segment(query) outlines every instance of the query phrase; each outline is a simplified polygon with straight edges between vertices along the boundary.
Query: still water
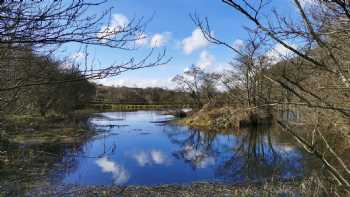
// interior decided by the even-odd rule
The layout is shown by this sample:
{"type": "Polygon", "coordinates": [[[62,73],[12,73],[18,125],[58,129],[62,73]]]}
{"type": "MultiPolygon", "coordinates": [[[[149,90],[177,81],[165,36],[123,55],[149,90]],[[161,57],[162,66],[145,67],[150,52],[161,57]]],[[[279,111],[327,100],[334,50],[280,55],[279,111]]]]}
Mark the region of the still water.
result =
{"type": "MultiPolygon", "coordinates": [[[[292,179],[306,177],[307,168],[305,154],[295,144],[290,136],[286,136],[280,131],[269,128],[254,128],[238,131],[220,133],[203,131],[168,123],[173,117],[169,115],[164,115],[156,111],[139,111],[135,112],[117,112],[103,113],[89,120],[92,129],[97,131],[98,135],[86,142],[74,155],[74,166],[68,170],[60,173],[57,184],[96,185],[150,185],[198,182],[202,181],[236,183],[263,181],[267,179],[292,179]]],[[[69,160],[72,156],[66,156],[65,160],[69,160]]]]}

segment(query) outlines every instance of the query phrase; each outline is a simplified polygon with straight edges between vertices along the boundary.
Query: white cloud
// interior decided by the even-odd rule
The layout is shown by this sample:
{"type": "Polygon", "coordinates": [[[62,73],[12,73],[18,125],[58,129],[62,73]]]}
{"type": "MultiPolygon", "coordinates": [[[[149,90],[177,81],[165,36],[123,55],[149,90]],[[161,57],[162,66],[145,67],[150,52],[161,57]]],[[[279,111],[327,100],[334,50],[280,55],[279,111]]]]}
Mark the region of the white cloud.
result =
{"type": "Polygon", "coordinates": [[[149,41],[149,39],[146,34],[142,33],[140,33],[137,37],[137,41],[136,39],[135,43],[137,46],[141,46],[146,45],[149,41]]]}
{"type": "Polygon", "coordinates": [[[113,174],[113,179],[115,184],[121,184],[125,183],[129,180],[130,176],[128,172],[123,167],[119,165],[115,162],[108,160],[108,158],[107,157],[103,157],[97,160],[96,159],[96,163],[102,170],[102,172],[108,172],[113,174]]]}
{"type": "Polygon", "coordinates": [[[147,165],[151,165],[155,164],[160,165],[167,164],[169,163],[169,159],[164,155],[164,153],[159,150],[153,150],[146,152],[147,151],[142,151],[133,155],[134,160],[135,159],[139,166],[143,167],[147,165]]]}
{"type": "Polygon", "coordinates": [[[232,47],[238,50],[242,49],[245,45],[244,41],[239,39],[238,39],[234,41],[232,45],[232,47]]]}
{"type": "Polygon", "coordinates": [[[152,36],[148,37],[145,33],[141,33],[137,36],[137,40],[135,42],[136,45],[139,46],[149,45],[149,47],[153,48],[157,48],[165,45],[171,38],[171,33],[169,32],[165,32],[163,33],[157,33],[152,36]]]}
{"type": "Polygon", "coordinates": [[[232,66],[230,64],[226,63],[215,63],[215,66],[212,66],[207,68],[207,72],[213,72],[220,73],[225,71],[226,70],[231,70],[232,68],[232,66]]]}
{"type": "Polygon", "coordinates": [[[149,45],[150,43],[150,47],[155,48],[163,46],[170,40],[171,34],[170,32],[167,32],[163,33],[157,33],[153,35],[151,39],[149,45]]]}
{"type": "MultiPolygon", "coordinates": [[[[288,49],[281,44],[277,44],[268,52],[267,52],[266,56],[270,59],[271,63],[276,63],[286,58],[290,58],[293,54],[293,52],[288,49]]],[[[296,48],[296,45],[286,43],[290,46],[294,48],[296,48]]]]}
{"type": "Polygon", "coordinates": [[[121,78],[117,79],[113,78],[105,78],[103,79],[95,80],[96,83],[101,84],[107,86],[116,86],[114,87],[122,86],[131,87],[146,88],[150,87],[169,88],[174,88],[175,86],[175,84],[167,79],[151,79],[143,78],[135,79],[127,78],[129,79],[121,78]]]}
{"type": "MultiPolygon", "coordinates": [[[[231,67],[228,63],[216,62],[215,57],[207,51],[205,50],[203,51],[202,51],[197,62],[196,66],[205,71],[210,73],[215,72],[223,72],[223,71],[231,68],[231,67]]],[[[185,72],[189,70],[186,67],[185,72]]]]}
{"type": "Polygon", "coordinates": [[[101,27],[100,32],[97,33],[97,37],[101,39],[102,42],[106,42],[106,38],[107,39],[113,36],[121,30],[125,28],[129,23],[129,19],[125,16],[121,14],[114,14],[110,23],[107,27],[107,25],[101,27]]]}
{"type": "Polygon", "coordinates": [[[208,67],[213,65],[215,60],[215,59],[210,53],[205,50],[206,51],[202,51],[201,53],[198,61],[197,64],[198,67],[203,70],[207,69],[208,67]]]}
{"type": "Polygon", "coordinates": [[[183,50],[186,54],[190,54],[195,50],[203,48],[207,46],[208,46],[209,42],[206,39],[202,32],[199,28],[198,28],[193,31],[191,36],[186,38],[182,41],[182,46],[183,50]]]}
{"type": "Polygon", "coordinates": [[[81,52],[75,52],[77,53],[73,53],[70,57],[71,60],[74,61],[78,61],[82,60],[85,56],[85,53],[81,52]]]}
{"type": "Polygon", "coordinates": [[[184,73],[186,73],[190,71],[190,69],[191,68],[187,67],[184,69],[184,73]]]}
{"type": "Polygon", "coordinates": [[[129,19],[125,16],[121,14],[115,14],[113,15],[112,26],[118,28],[123,28],[127,26],[129,22],[129,19]]]}

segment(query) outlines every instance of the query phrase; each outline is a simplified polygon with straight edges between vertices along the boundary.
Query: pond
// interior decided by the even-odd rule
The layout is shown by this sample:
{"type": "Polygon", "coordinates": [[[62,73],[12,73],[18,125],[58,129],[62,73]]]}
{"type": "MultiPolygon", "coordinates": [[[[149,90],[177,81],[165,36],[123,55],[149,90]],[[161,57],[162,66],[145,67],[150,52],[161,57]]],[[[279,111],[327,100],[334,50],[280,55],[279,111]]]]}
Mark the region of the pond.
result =
{"type": "Polygon", "coordinates": [[[71,154],[67,153],[62,162],[72,159],[72,154],[74,155],[74,165],[67,170],[52,173],[52,181],[59,185],[68,185],[72,184],[81,186],[100,185],[148,185],[171,184],[183,184],[202,181],[235,183],[256,182],[272,179],[286,180],[307,177],[309,159],[303,151],[297,147],[291,137],[278,130],[270,128],[252,128],[244,130],[220,133],[211,131],[203,131],[174,124],[167,122],[174,118],[170,115],[165,115],[157,111],[137,111],[135,112],[115,112],[103,113],[89,120],[90,126],[98,132],[96,136],[86,142],[71,154]]]}

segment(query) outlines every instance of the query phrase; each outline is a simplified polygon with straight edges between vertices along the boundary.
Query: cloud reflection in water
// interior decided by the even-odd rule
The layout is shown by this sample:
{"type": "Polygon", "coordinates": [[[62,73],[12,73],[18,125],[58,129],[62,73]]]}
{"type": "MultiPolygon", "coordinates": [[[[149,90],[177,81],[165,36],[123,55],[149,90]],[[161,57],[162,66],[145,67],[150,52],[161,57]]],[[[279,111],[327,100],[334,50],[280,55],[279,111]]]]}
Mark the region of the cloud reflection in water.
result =
{"type": "Polygon", "coordinates": [[[129,172],[121,166],[116,163],[117,162],[111,161],[106,157],[99,158],[101,159],[96,160],[96,164],[102,169],[102,172],[109,172],[113,174],[113,178],[114,184],[123,184],[127,182],[129,180],[130,176],[129,172]]]}
{"type": "Polygon", "coordinates": [[[195,149],[193,145],[186,145],[183,150],[183,154],[185,159],[192,162],[196,167],[197,168],[205,168],[211,165],[214,165],[215,163],[215,158],[211,156],[203,151],[198,149],[195,149]]]}
{"type": "Polygon", "coordinates": [[[169,164],[170,162],[170,161],[162,151],[158,150],[153,150],[149,151],[141,151],[133,155],[134,160],[135,159],[139,166],[143,167],[147,165],[151,165],[155,164],[160,165],[169,164]]]}

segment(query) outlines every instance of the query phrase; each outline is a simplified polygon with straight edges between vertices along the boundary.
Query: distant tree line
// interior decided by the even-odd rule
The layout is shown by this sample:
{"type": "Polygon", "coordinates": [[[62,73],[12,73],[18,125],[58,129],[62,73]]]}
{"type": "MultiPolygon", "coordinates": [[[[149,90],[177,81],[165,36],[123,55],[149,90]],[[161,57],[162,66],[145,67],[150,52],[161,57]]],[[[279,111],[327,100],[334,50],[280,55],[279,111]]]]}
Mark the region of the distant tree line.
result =
{"type": "Polygon", "coordinates": [[[109,86],[97,85],[96,88],[96,100],[94,101],[101,102],[110,102],[124,104],[193,104],[193,101],[191,97],[190,93],[178,90],[172,90],[160,88],[141,88],[119,87],[113,87],[109,86]]]}

